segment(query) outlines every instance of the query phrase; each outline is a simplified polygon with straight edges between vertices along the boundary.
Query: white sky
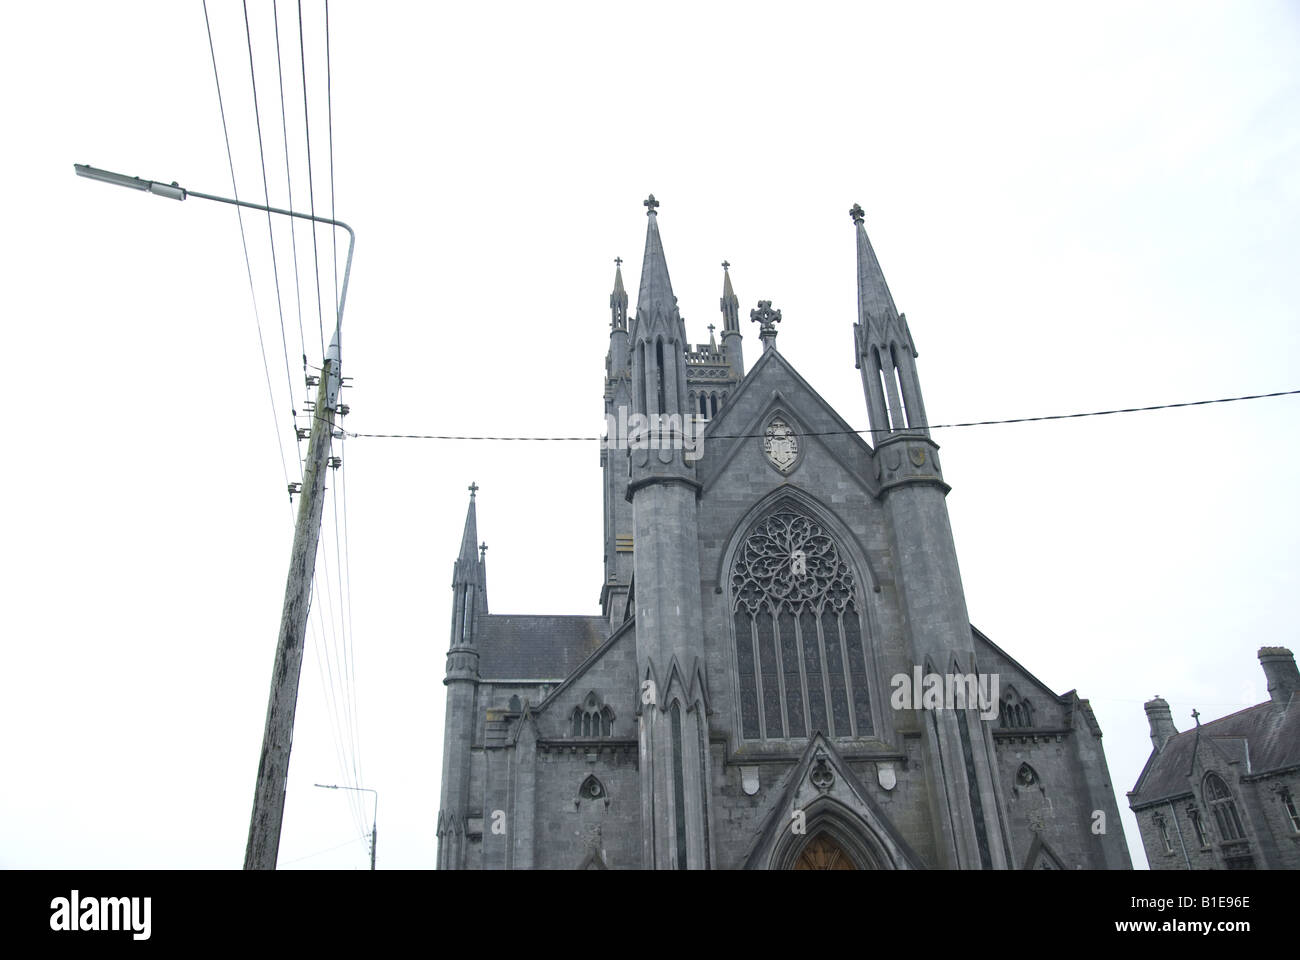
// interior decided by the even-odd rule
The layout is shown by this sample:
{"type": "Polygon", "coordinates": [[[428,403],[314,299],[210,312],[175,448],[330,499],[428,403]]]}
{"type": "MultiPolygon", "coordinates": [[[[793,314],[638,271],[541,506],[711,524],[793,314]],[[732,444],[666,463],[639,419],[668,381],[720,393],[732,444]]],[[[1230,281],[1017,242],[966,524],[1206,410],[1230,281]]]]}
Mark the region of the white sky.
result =
{"type": "MultiPolygon", "coordinates": [[[[357,4],[330,7],[336,205],[359,236],[345,323],[346,427],[357,432],[597,434],[614,256],[625,258],[636,291],[647,192],[656,193],[668,262],[692,340],[707,340],[727,258],[745,312],[761,297],[783,310],[778,348],[851,424],[868,425],[850,338],[856,301],[851,204],[859,201],[894,295],[917,340],[926,406],[934,423],[1221,397],[1299,387],[1300,17],[1295,4],[877,5],[683,5],[357,4]]],[[[234,211],[200,199],[178,204],[73,177],[74,161],[228,196],[231,183],[200,4],[15,4],[0,41],[5,98],[7,467],[4,471],[1,867],[238,867],[242,861],[291,536],[277,428],[294,471],[285,362],[264,216],[244,218],[277,420],[273,419],[234,211]]],[[[1164,695],[1180,727],[1266,699],[1256,648],[1296,644],[1298,397],[1089,420],[938,432],[969,609],[974,623],[1059,693],[1074,687],[1095,706],[1135,863],[1145,863],[1125,800],[1150,749],[1142,701],[1164,695]]],[[[379,867],[433,865],[451,576],[471,479],[477,482],[493,612],[596,613],[601,574],[600,481],[596,446],[353,439],[345,444],[352,621],[362,782],[379,791],[379,867]]],[[[364,869],[367,850],[343,796],[310,785],[342,781],[313,640],[308,640],[280,865],[364,869]]],[[[241,6],[214,0],[209,9],[241,197],[263,194],[241,6]]],[[[272,203],[287,204],[271,5],[248,4],[272,203]]],[[[317,211],[330,206],[322,5],[306,0],[304,34],[317,211]]],[[[296,4],[279,6],[296,207],[308,206],[296,4]]],[[[294,396],[303,396],[289,231],[275,223],[294,396]]],[[[320,363],[309,231],[297,231],[309,354],[320,363]]],[[[320,233],[327,333],[332,260],[320,233]]],[[[331,504],[322,549],[337,575],[331,504]]]]}

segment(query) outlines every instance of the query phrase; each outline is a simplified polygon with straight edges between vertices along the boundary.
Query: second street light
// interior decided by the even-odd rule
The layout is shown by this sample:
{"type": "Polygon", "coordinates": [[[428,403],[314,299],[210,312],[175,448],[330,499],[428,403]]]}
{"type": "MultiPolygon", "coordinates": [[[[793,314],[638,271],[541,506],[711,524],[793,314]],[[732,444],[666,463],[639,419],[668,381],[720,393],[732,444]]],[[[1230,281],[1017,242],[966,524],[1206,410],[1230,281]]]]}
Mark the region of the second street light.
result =
{"type": "Polygon", "coordinates": [[[245,870],[276,868],[306,626],[323,504],[324,473],[331,446],[340,384],[341,328],[355,241],[354,230],[342,221],[194,191],[172,184],[123,175],[80,164],[74,164],[76,175],[177,200],[194,197],[341,227],[349,233],[349,245],[332,340],[323,362],[304,473],[279,632],[244,865],[245,870]]]}
{"type": "Polygon", "coordinates": [[[377,809],[378,795],[376,790],[369,788],[321,784],[317,783],[315,787],[336,790],[341,789],[362,792],[369,792],[373,794],[375,802],[372,823],[372,830],[370,838],[370,867],[371,871],[375,870],[377,842],[377,809]]]}

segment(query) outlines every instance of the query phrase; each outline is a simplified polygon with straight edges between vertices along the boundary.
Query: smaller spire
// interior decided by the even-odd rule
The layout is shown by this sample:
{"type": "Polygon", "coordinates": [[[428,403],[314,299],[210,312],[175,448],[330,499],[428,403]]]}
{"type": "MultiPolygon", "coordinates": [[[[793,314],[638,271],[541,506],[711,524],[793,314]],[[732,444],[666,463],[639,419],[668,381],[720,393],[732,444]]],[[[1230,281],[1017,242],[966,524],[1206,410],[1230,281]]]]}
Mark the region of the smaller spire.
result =
{"type": "Polygon", "coordinates": [[[709,341],[710,350],[716,353],[717,346],[714,334],[715,328],[715,324],[708,324],[707,328],[710,334],[709,341]]]}
{"type": "Polygon", "coordinates": [[[485,554],[488,547],[485,541],[479,544],[480,561],[481,563],[485,561],[485,554]]]}
{"type": "MultiPolygon", "coordinates": [[[[480,486],[472,482],[468,489],[470,493],[470,498],[458,561],[458,566],[467,563],[472,564],[479,559],[478,551],[476,545],[478,541],[477,533],[475,496],[480,486]]],[[[464,572],[468,572],[467,566],[464,572]]]]}
{"type": "Polygon", "coordinates": [[[732,285],[729,274],[729,262],[723,260],[722,265],[724,272],[724,283],[722,295],[720,302],[720,307],[724,320],[723,328],[724,332],[739,332],[738,318],[739,302],[732,285]]]}
{"type": "Polygon", "coordinates": [[[614,287],[610,297],[611,319],[611,328],[615,330],[627,330],[627,320],[628,297],[625,289],[621,272],[622,257],[615,257],[616,273],[614,287]]]}
{"type": "Polygon", "coordinates": [[[453,571],[453,586],[468,584],[479,585],[482,581],[481,554],[477,547],[478,539],[475,495],[479,488],[475,482],[469,486],[470,496],[461,543],[453,571]]]}

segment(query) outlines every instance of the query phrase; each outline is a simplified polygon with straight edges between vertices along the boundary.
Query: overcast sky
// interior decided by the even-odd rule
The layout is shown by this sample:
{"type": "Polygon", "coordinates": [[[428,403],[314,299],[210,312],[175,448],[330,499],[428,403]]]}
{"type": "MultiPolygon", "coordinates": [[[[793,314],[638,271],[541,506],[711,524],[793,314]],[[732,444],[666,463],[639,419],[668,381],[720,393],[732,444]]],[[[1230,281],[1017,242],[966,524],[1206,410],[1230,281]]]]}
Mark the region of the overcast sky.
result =
{"type": "MultiPolygon", "coordinates": [[[[894,296],[916,339],[926,408],[935,423],[1103,409],[1300,388],[1300,13],[1294,4],[881,4],[771,5],[331,4],[329,117],[322,3],[305,0],[301,62],[296,3],[278,7],[294,206],[308,208],[302,74],[306,73],[316,211],[330,210],[330,119],[335,207],[359,234],[345,320],[346,428],[360,433],[598,434],[614,257],[636,291],[649,191],[657,195],[667,260],[692,340],[707,340],[727,258],[744,312],[762,297],[784,311],[777,347],[852,425],[868,426],[851,340],[856,298],[851,204],[859,202],[894,296]]],[[[232,208],[197,199],[177,203],[73,177],[78,162],[229,196],[231,179],[201,3],[15,4],[3,33],[7,427],[4,508],[0,867],[239,867],[242,862],[292,530],[284,473],[298,473],[291,410],[303,397],[298,295],[310,363],[332,324],[330,234],[318,232],[324,320],[318,318],[310,231],[275,222],[283,330],[265,216],[245,215],[249,268],[232,208]]],[[[1266,699],[1256,648],[1300,643],[1296,625],[1300,396],[1085,420],[936,431],[972,622],[1059,694],[1074,688],[1094,705],[1135,864],[1146,863],[1125,800],[1151,748],[1142,701],[1164,695],[1180,728],[1266,699]]],[[[379,791],[379,868],[433,866],[452,571],[471,481],[477,481],[493,613],[597,613],[602,570],[600,475],[596,445],[356,439],[345,441],[346,499],[327,502],[312,634],[307,641],[280,866],[364,869],[370,812],[312,783],[360,782],[379,791]],[[343,627],[349,621],[358,759],[342,771],[320,645],[343,647],[343,627]]],[[[247,39],[241,5],[211,0],[212,33],[240,197],[264,197],[247,39]]],[[[288,205],[272,5],[255,0],[248,15],[271,203],[288,205]]]]}

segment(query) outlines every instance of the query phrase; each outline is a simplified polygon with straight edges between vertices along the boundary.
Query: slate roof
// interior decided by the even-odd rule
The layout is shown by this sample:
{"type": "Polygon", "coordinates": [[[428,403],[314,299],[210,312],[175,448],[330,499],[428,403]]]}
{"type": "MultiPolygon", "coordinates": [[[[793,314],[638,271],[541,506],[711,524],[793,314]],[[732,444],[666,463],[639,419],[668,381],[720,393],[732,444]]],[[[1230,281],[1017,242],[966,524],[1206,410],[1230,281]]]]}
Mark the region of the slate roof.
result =
{"type": "MultiPolygon", "coordinates": [[[[1261,774],[1300,765],[1300,698],[1295,698],[1286,706],[1268,701],[1200,726],[1200,750],[1214,749],[1229,760],[1241,762],[1241,774],[1261,774]]],[[[1129,796],[1131,808],[1187,794],[1189,790],[1188,775],[1197,738],[1196,727],[1174,735],[1159,753],[1153,753],[1129,796]]]]}
{"type": "Polygon", "coordinates": [[[482,680],[562,680],[574,671],[609,635],[609,624],[603,616],[543,615],[486,615],[477,624],[477,644],[480,655],[479,673],[482,680]]]}

